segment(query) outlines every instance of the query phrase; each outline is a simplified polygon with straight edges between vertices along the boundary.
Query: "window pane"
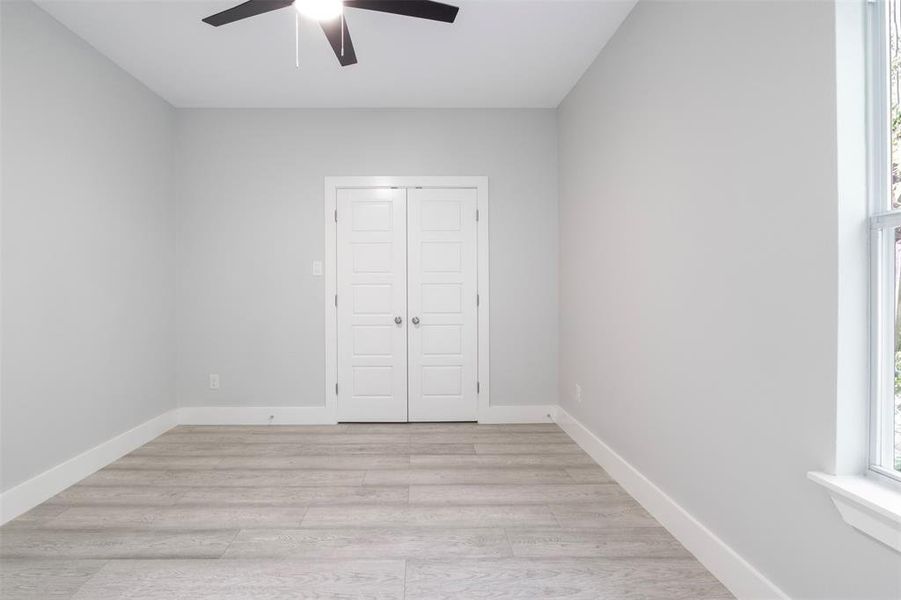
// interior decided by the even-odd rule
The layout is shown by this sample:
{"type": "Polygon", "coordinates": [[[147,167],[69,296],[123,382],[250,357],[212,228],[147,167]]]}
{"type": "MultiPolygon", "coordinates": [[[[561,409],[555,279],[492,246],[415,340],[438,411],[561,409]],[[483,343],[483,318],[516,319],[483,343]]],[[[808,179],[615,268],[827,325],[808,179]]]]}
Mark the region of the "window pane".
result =
{"type": "Polygon", "coordinates": [[[889,0],[888,5],[888,23],[889,55],[888,59],[889,73],[890,124],[891,130],[891,208],[901,208],[901,0],[889,0]]]}
{"type": "Polygon", "coordinates": [[[891,231],[894,242],[894,257],[893,265],[894,277],[893,281],[894,327],[893,343],[894,373],[894,386],[891,406],[885,408],[884,419],[888,421],[883,428],[885,436],[890,438],[884,442],[892,446],[882,456],[889,455],[882,461],[890,464],[883,464],[884,467],[891,468],[901,472],[901,227],[891,231]]]}

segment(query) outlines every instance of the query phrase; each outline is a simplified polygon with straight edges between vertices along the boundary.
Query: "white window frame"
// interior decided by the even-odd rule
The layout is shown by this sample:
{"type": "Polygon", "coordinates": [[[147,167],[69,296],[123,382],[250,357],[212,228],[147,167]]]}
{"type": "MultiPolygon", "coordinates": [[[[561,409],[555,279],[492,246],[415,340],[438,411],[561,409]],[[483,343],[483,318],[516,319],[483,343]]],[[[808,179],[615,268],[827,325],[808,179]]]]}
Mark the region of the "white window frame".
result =
{"type": "Polygon", "coordinates": [[[809,479],[826,489],[845,523],[901,554],[901,483],[896,472],[882,467],[886,445],[879,445],[879,425],[886,426],[885,410],[893,395],[893,353],[880,353],[886,341],[893,345],[893,313],[892,284],[893,249],[886,239],[886,232],[901,224],[901,211],[888,211],[889,175],[887,167],[889,154],[888,105],[885,71],[887,55],[886,42],[885,0],[861,0],[857,2],[836,2],[836,111],[838,215],[838,323],[835,460],[826,470],[808,472],[809,479]]]}
{"type": "Polygon", "coordinates": [[[901,474],[894,469],[894,375],[895,279],[894,232],[896,227],[901,227],[901,209],[890,210],[891,177],[890,168],[890,101],[888,89],[888,54],[887,3],[882,0],[868,2],[866,31],[867,45],[867,153],[870,241],[870,393],[869,470],[872,475],[901,483],[901,474]]]}

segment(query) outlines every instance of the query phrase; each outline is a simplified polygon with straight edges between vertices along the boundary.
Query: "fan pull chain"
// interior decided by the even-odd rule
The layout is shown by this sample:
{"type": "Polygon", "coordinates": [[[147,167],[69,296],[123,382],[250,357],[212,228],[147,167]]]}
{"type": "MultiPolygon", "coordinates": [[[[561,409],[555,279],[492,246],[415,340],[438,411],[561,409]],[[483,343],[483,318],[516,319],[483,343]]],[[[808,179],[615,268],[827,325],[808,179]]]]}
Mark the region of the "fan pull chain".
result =
{"type": "Polygon", "coordinates": [[[341,16],[341,57],[343,58],[345,54],[345,19],[343,13],[341,16]]]}
{"type": "Polygon", "coordinates": [[[300,59],[299,52],[300,54],[299,43],[300,21],[300,15],[296,13],[295,16],[295,65],[298,70],[300,66],[300,59]]]}

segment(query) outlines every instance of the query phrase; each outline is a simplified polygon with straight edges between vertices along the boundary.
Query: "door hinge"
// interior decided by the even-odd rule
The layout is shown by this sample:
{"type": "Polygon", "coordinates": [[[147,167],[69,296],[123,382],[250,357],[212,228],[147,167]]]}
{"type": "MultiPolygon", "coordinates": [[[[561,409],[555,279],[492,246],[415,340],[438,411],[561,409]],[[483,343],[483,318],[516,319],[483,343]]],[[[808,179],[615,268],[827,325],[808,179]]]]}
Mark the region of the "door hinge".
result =
{"type": "Polygon", "coordinates": [[[334,220],[337,224],[338,220],[338,212],[336,209],[334,212],[334,220]]]}
{"type": "Polygon", "coordinates": [[[480,393],[480,382],[477,381],[477,394],[480,393]]]}
{"type": "Polygon", "coordinates": [[[337,308],[338,305],[338,297],[337,293],[334,297],[334,303],[337,308]]]}
{"type": "Polygon", "coordinates": [[[481,305],[480,304],[480,296],[477,292],[477,306],[481,305]]]}
{"type": "Polygon", "coordinates": [[[478,223],[480,216],[480,214],[478,208],[476,211],[476,220],[478,223]]]}
{"type": "Polygon", "coordinates": [[[338,383],[336,383],[335,386],[335,394],[338,395],[338,383]]]}

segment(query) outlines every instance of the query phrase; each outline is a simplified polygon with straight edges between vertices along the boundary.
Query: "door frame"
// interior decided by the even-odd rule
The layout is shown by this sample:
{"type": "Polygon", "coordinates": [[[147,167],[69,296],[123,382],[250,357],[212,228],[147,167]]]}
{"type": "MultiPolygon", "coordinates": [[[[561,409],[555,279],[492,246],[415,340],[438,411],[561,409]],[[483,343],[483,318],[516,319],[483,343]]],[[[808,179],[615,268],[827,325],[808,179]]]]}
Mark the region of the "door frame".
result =
{"type": "Polygon", "coordinates": [[[457,188],[476,189],[478,217],[477,230],[477,282],[479,301],[477,308],[478,330],[478,418],[480,422],[487,417],[490,404],[489,317],[490,313],[488,176],[326,176],[324,182],[324,214],[325,240],[323,273],[325,290],[324,299],[325,327],[325,407],[331,421],[337,422],[337,395],[338,367],[337,344],[337,310],[335,302],[337,291],[337,222],[335,217],[337,209],[337,190],[343,188],[457,188]]]}

